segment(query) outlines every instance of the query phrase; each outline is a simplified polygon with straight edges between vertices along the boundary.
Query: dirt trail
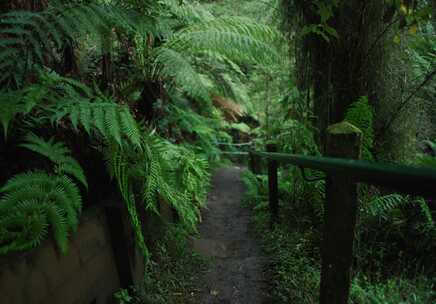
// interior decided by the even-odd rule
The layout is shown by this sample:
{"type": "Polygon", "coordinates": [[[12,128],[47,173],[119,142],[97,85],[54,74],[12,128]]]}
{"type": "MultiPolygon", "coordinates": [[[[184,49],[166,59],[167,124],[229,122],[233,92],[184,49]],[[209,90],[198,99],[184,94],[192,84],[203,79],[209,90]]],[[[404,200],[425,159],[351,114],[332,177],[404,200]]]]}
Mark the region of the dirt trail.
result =
{"type": "Polygon", "coordinates": [[[204,275],[200,284],[202,290],[200,300],[200,304],[253,304],[268,303],[264,293],[266,284],[263,273],[264,262],[258,240],[256,240],[249,226],[250,218],[250,212],[241,206],[241,199],[245,190],[240,177],[242,169],[237,166],[218,170],[213,177],[212,189],[208,198],[208,206],[203,215],[203,220],[199,228],[201,238],[194,241],[194,249],[202,254],[213,258],[212,265],[204,275]]]}

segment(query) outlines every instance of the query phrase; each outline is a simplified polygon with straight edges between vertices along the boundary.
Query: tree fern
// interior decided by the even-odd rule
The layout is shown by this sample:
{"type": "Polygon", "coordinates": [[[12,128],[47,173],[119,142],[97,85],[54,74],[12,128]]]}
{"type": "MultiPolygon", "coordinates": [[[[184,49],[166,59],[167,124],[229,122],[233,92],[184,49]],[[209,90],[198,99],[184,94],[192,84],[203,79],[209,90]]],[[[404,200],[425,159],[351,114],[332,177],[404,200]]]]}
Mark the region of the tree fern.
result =
{"type": "Polygon", "coordinates": [[[173,0],[164,0],[163,3],[164,7],[169,11],[174,18],[184,26],[210,20],[214,18],[212,14],[201,6],[201,5],[193,3],[182,3],[182,5],[179,1],[173,0]]]}
{"type": "Polygon", "coordinates": [[[155,63],[157,72],[158,70],[159,77],[164,77],[171,80],[173,84],[178,86],[190,96],[202,100],[209,100],[210,98],[206,82],[203,76],[195,68],[187,56],[172,49],[163,47],[156,50],[155,63]]]}
{"type": "Polygon", "coordinates": [[[167,47],[193,54],[203,51],[211,50],[226,57],[235,61],[242,61],[256,63],[267,64],[272,62],[278,58],[278,57],[271,45],[272,41],[279,35],[270,28],[250,22],[246,19],[234,18],[216,18],[211,21],[198,23],[190,26],[182,30],[173,36],[166,44],[167,47]]]}
{"type": "Polygon", "coordinates": [[[58,4],[50,6],[42,12],[14,11],[0,15],[1,34],[7,38],[0,43],[0,70],[3,74],[0,78],[0,83],[7,79],[15,79],[24,75],[17,75],[28,71],[21,64],[24,59],[30,62],[28,66],[30,67],[34,64],[43,65],[49,62],[57,62],[56,49],[61,49],[66,42],[89,33],[102,33],[102,28],[110,28],[110,26],[117,25],[121,28],[129,28],[129,21],[128,14],[114,6],[110,5],[88,3],[58,4]]]}
{"type": "Polygon", "coordinates": [[[209,17],[199,18],[197,22],[193,22],[173,34],[164,44],[153,51],[154,65],[155,74],[159,77],[169,81],[194,98],[208,99],[209,92],[214,85],[220,85],[214,81],[216,75],[209,75],[218,60],[234,67],[240,62],[268,65],[279,57],[271,45],[279,36],[275,31],[268,27],[251,22],[247,19],[235,18],[213,18],[209,17]]]}

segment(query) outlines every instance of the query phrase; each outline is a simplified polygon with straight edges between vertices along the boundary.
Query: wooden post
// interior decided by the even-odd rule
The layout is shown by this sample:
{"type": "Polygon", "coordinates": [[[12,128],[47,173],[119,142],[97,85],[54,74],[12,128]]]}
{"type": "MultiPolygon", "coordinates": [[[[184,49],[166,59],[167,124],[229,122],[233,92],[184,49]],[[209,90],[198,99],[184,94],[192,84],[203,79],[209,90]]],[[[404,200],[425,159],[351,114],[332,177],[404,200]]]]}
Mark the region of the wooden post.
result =
{"type": "MultiPolygon", "coordinates": [[[[268,172],[269,194],[269,206],[271,214],[271,228],[278,220],[278,213],[279,209],[278,202],[278,164],[276,160],[268,160],[268,172]]],[[[277,147],[275,143],[267,144],[267,152],[277,152],[277,147]]]]}
{"type": "Polygon", "coordinates": [[[120,287],[125,289],[133,285],[133,278],[132,269],[129,256],[129,251],[127,242],[125,229],[122,217],[122,211],[119,207],[109,206],[105,206],[105,212],[108,225],[112,248],[113,250],[116,267],[119,277],[120,283],[120,287]]]}
{"type": "MultiPolygon", "coordinates": [[[[358,199],[357,194],[357,184],[344,175],[335,174],[327,176],[326,189],[326,195],[323,236],[321,252],[322,264],[320,295],[320,304],[344,304],[348,303],[351,275],[351,268],[353,256],[353,243],[354,239],[358,199]]],[[[359,159],[361,154],[362,132],[354,126],[346,122],[330,126],[327,130],[326,152],[328,156],[342,158],[359,159]]]]}

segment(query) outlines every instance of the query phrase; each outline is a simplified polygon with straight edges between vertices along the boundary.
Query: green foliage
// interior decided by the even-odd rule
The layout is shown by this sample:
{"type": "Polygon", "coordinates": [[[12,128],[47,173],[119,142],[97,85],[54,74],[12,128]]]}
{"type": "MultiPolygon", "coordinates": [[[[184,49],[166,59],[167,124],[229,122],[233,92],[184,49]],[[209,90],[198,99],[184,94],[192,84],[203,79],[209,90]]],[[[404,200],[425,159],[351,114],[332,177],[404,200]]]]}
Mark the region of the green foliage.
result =
{"type": "Polygon", "coordinates": [[[297,120],[289,118],[285,118],[281,119],[275,120],[270,130],[271,133],[274,139],[277,143],[280,151],[287,153],[297,154],[312,155],[319,155],[318,149],[314,139],[313,130],[310,126],[305,125],[297,120]]]}
{"type": "Polygon", "coordinates": [[[125,106],[117,104],[111,99],[103,97],[97,98],[93,101],[87,100],[68,100],[70,96],[68,96],[56,104],[52,111],[53,113],[50,118],[53,121],[59,123],[66,118],[70,121],[73,128],[77,130],[80,125],[87,133],[96,132],[105,140],[111,142],[113,141],[121,145],[123,140],[125,139],[135,146],[140,147],[141,138],[139,128],[129,109],[125,106]]]}
{"type": "MultiPolygon", "coordinates": [[[[147,260],[149,256],[145,243],[137,207],[158,213],[160,204],[168,204],[176,210],[186,230],[194,232],[205,200],[209,176],[208,160],[219,158],[216,143],[223,134],[227,125],[211,103],[211,96],[230,96],[241,101],[247,98],[241,82],[249,65],[267,65],[278,60],[273,42],[280,39],[278,32],[267,26],[246,18],[232,17],[215,17],[199,4],[172,0],[158,1],[115,0],[110,1],[51,1],[39,11],[10,11],[0,16],[0,82],[3,88],[0,92],[0,121],[5,138],[27,134],[21,146],[50,161],[53,165],[50,173],[31,173],[52,177],[53,184],[43,181],[31,186],[41,190],[34,200],[48,201],[39,209],[17,190],[11,194],[7,192],[4,197],[22,196],[29,206],[29,227],[34,225],[35,235],[26,235],[27,240],[34,237],[36,241],[21,241],[22,245],[13,245],[3,252],[32,247],[52,229],[61,250],[65,252],[68,233],[77,225],[79,213],[70,208],[77,189],[76,182],[88,188],[84,172],[67,147],[81,153],[85,150],[70,138],[65,139],[65,145],[54,140],[60,133],[75,131],[88,146],[103,150],[107,161],[109,172],[116,181],[130,216],[138,244],[147,260]],[[176,129],[167,141],[150,130],[155,121],[139,122],[145,116],[142,102],[149,83],[156,84],[160,91],[152,93],[154,112],[164,109],[169,113],[160,122],[159,134],[169,134],[169,128],[176,129]],[[111,57],[113,83],[106,83],[105,95],[98,89],[99,78],[107,72],[100,64],[111,57]],[[35,135],[43,133],[56,136],[46,141],[35,135]],[[180,141],[190,142],[185,145],[172,144],[180,141]]],[[[25,179],[26,175],[17,175],[17,179],[25,179]]],[[[10,230],[3,233],[10,237],[10,230]]]]}
{"type": "Polygon", "coordinates": [[[362,153],[363,159],[369,160],[373,160],[372,150],[374,145],[374,137],[373,114],[373,108],[369,104],[368,98],[366,96],[362,96],[355,102],[350,105],[345,115],[345,120],[349,122],[357,127],[362,131],[363,135],[363,140],[362,153]]]}
{"type": "Polygon", "coordinates": [[[145,271],[144,281],[139,284],[128,289],[122,289],[114,295],[120,304],[133,303],[131,304],[148,303],[164,304],[191,303],[197,303],[197,284],[199,279],[199,275],[202,271],[207,270],[208,264],[208,260],[189,249],[188,242],[189,236],[184,229],[176,225],[170,225],[166,227],[165,232],[157,245],[157,251],[155,257],[155,261],[149,263],[145,271]]]}
{"type": "Polygon", "coordinates": [[[93,94],[91,89],[82,83],[70,78],[63,77],[55,73],[41,72],[39,76],[39,82],[28,86],[21,90],[0,93],[0,101],[5,101],[7,111],[1,117],[5,135],[9,125],[18,114],[22,114],[30,126],[37,125],[47,122],[65,125],[69,121],[69,126],[76,130],[80,127],[89,134],[101,136],[104,140],[121,144],[122,140],[126,139],[136,146],[140,146],[140,134],[138,125],[127,106],[118,104],[110,98],[100,95],[93,94]]]}
{"type": "Polygon", "coordinates": [[[220,117],[205,117],[188,108],[186,104],[175,105],[175,104],[168,107],[166,118],[160,122],[163,124],[161,128],[172,128],[173,136],[182,137],[191,137],[194,145],[192,147],[196,152],[204,154],[209,160],[215,160],[220,157],[218,148],[215,143],[219,141],[220,136],[219,131],[223,129],[224,122],[220,121],[220,117]]]}
{"type": "Polygon", "coordinates": [[[129,146],[120,147],[112,145],[105,151],[109,173],[117,180],[120,191],[128,209],[136,235],[138,243],[148,260],[148,251],[145,245],[137,210],[137,204],[141,203],[145,209],[158,213],[159,205],[163,203],[168,204],[176,210],[182,223],[187,230],[194,231],[199,218],[200,212],[206,197],[207,186],[209,179],[208,162],[182,147],[178,147],[158,137],[153,133],[143,135],[142,149],[138,150],[129,146]],[[137,202],[135,193],[140,193],[140,202],[137,202]]]}
{"type": "Polygon", "coordinates": [[[42,65],[51,62],[56,62],[57,51],[63,48],[66,43],[86,34],[91,34],[103,33],[102,29],[113,26],[114,21],[124,20],[124,24],[128,24],[129,17],[114,6],[90,3],[86,4],[70,4],[64,5],[58,3],[41,12],[17,11],[12,11],[1,15],[0,19],[2,27],[0,33],[6,36],[0,44],[0,68],[1,74],[0,83],[6,81],[11,85],[22,85],[27,73],[32,70],[34,64],[42,65]]]}
{"type": "Polygon", "coordinates": [[[353,282],[351,288],[351,299],[352,303],[361,304],[386,304],[407,303],[420,304],[431,303],[435,295],[432,284],[424,277],[420,277],[414,280],[410,280],[401,278],[393,278],[381,283],[373,283],[364,276],[358,276],[353,282]]]}
{"type": "MultiPolygon", "coordinates": [[[[299,191],[283,182],[283,175],[279,180],[279,192],[282,220],[271,232],[269,224],[270,217],[267,199],[268,184],[266,176],[256,176],[249,172],[245,172],[243,178],[247,190],[244,199],[253,210],[255,226],[262,241],[262,246],[270,262],[269,266],[271,279],[271,295],[273,303],[316,303],[319,299],[320,267],[320,251],[321,227],[319,223],[319,216],[312,208],[307,208],[317,200],[312,198],[300,200],[300,194],[296,195],[297,200],[292,201],[293,193],[284,195],[284,192],[299,191]]],[[[400,255],[395,259],[403,259],[401,252],[404,248],[399,248],[393,243],[398,232],[404,224],[404,219],[394,214],[402,206],[412,205],[411,198],[395,194],[379,197],[372,202],[371,207],[362,206],[361,216],[373,212],[376,221],[380,221],[380,225],[376,226],[373,222],[367,220],[359,226],[359,234],[366,226],[367,233],[374,237],[361,239],[359,235],[355,245],[355,253],[357,262],[353,269],[356,276],[352,281],[350,301],[357,304],[376,303],[429,303],[434,295],[432,279],[424,276],[419,271],[416,277],[409,277],[405,273],[395,274],[389,273],[385,275],[381,267],[383,263],[383,255],[391,256],[400,250],[400,255]],[[366,259],[370,263],[377,264],[379,268],[367,270],[363,266],[362,259],[366,259]],[[382,242],[390,242],[388,246],[382,242]],[[380,260],[381,265],[376,263],[380,260]]],[[[402,235],[399,240],[413,242],[402,235]]],[[[427,254],[431,254],[431,250],[420,247],[427,254]]],[[[417,204],[423,204],[422,200],[418,200],[417,204]]]]}
{"type": "Polygon", "coordinates": [[[69,149],[61,142],[55,142],[53,137],[48,142],[35,135],[30,133],[25,138],[25,142],[19,146],[26,148],[47,158],[56,165],[54,172],[61,175],[69,175],[74,178],[87,188],[87,183],[85,175],[83,170],[80,165],[75,159],[71,157],[69,149]]]}
{"type": "Polygon", "coordinates": [[[154,50],[154,70],[157,77],[165,79],[171,84],[181,89],[190,96],[197,99],[208,101],[210,97],[211,83],[220,86],[219,78],[215,71],[217,64],[224,64],[232,68],[237,67],[237,63],[252,63],[266,65],[277,60],[277,55],[270,44],[279,37],[278,33],[266,26],[255,23],[248,19],[232,17],[214,18],[208,16],[203,19],[189,25],[176,32],[161,46],[154,50]]]}
{"type": "Polygon", "coordinates": [[[119,304],[126,304],[133,303],[134,298],[129,295],[129,291],[126,289],[122,289],[120,290],[114,294],[114,298],[118,301],[119,304]]]}
{"type": "Polygon", "coordinates": [[[78,224],[82,204],[80,191],[71,179],[64,175],[51,175],[44,172],[30,172],[17,175],[10,179],[0,190],[3,195],[0,201],[0,221],[1,225],[0,242],[0,254],[4,254],[10,252],[27,250],[37,246],[47,236],[47,232],[49,225],[52,230],[54,238],[58,246],[63,253],[67,252],[68,244],[68,236],[70,232],[74,232],[78,224]]]}
{"type": "Polygon", "coordinates": [[[0,105],[2,109],[0,113],[0,122],[3,129],[3,133],[5,140],[7,139],[9,130],[11,124],[18,115],[22,114],[24,115],[29,113],[33,106],[33,101],[28,99],[24,99],[21,92],[14,92],[0,91],[0,105]]]}
{"type": "Polygon", "coordinates": [[[362,202],[362,212],[367,216],[378,217],[382,217],[387,218],[391,211],[409,205],[415,205],[415,204],[419,206],[426,220],[428,221],[429,225],[433,226],[433,221],[431,216],[431,212],[428,207],[424,200],[420,198],[413,199],[412,197],[398,194],[390,194],[381,196],[377,196],[369,202],[362,202]]]}
{"type": "Polygon", "coordinates": [[[79,188],[68,175],[73,177],[86,187],[87,183],[83,170],[77,161],[70,156],[70,152],[62,143],[56,142],[52,139],[45,141],[33,134],[29,134],[26,138],[26,142],[21,146],[46,157],[55,164],[53,174],[40,171],[31,171],[16,175],[7,181],[0,190],[1,195],[0,202],[0,254],[16,251],[28,250],[40,244],[48,236],[48,228],[51,228],[55,240],[62,253],[66,253],[68,246],[68,234],[76,230],[82,208],[82,200],[79,188]]]}

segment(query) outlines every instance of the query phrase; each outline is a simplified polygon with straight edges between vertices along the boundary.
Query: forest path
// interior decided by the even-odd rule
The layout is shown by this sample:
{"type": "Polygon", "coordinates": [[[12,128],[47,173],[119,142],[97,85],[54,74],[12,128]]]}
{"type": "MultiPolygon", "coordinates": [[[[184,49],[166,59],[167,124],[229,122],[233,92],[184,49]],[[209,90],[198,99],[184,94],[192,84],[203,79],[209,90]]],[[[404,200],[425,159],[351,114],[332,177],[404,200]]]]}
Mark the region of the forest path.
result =
{"type": "Polygon", "coordinates": [[[212,259],[212,265],[202,276],[202,280],[199,284],[201,291],[200,304],[253,304],[268,303],[265,296],[267,283],[264,276],[264,261],[259,244],[250,228],[250,211],[241,206],[241,200],[244,193],[244,186],[241,180],[242,169],[238,167],[230,167],[216,170],[212,182],[212,188],[207,200],[207,208],[203,213],[203,220],[199,227],[201,238],[194,241],[194,250],[212,259]]]}

